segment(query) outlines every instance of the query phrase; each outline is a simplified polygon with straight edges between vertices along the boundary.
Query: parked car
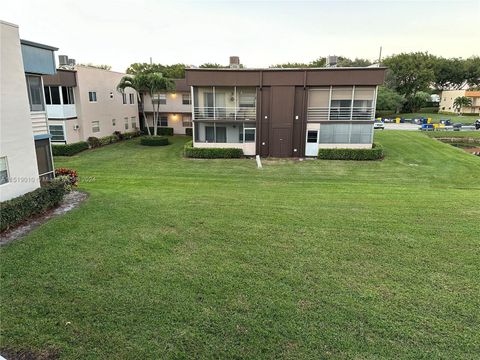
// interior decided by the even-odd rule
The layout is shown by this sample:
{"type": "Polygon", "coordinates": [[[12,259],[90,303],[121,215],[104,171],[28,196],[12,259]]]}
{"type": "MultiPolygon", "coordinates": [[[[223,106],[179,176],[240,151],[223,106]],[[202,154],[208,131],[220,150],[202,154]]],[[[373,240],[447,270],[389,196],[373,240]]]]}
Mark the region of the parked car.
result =
{"type": "Polygon", "coordinates": [[[375,121],[374,124],[374,129],[380,129],[384,130],[384,123],[381,121],[375,121]]]}
{"type": "Polygon", "coordinates": [[[463,125],[463,123],[454,123],[453,126],[453,131],[460,131],[463,125]]]}
{"type": "Polygon", "coordinates": [[[480,119],[477,119],[474,124],[477,131],[478,130],[480,129],[480,119]]]}

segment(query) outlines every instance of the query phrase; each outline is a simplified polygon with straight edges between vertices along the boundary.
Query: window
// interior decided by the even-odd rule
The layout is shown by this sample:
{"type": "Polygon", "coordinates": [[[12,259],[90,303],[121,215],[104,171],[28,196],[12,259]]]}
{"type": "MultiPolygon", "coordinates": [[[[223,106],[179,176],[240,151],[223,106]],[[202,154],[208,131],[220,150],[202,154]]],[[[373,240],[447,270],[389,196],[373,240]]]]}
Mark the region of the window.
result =
{"type": "Polygon", "coordinates": [[[53,173],[53,169],[52,158],[50,148],[50,143],[49,139],[41,139],[39,140],[35,140],[35,146],[37,161],[38,170],[40,177],[50,177],[49,174],[53,173]]]}
{"type": "Polygon", "coordinates": [[[255,142],[255,137],[256,129],[252,128],[245,128],[244,132],[245,134],[244,139],[245,141],[243,142],[248,143],[255,142]]]}
{"type": "Polygon", "coordinates": [[[44,101],[42,87],[42,81],[40,76],[31,75],[27,75],[26,78],[27,82],[27,86],[31,111],[44,111],[44,101]]]}
{"type": "Polygon", "coordinates": [[[9,182],[8,166],[7,161],[7,157],[0,157],[0,185],[2,185],[9,182]]]}
{"type": "Polygon", "coordinates": [[[319,143],[324,144],[369,144],[371,143],[373,127],[372,124],[321,124],[320,129],[320,136],[319,143]]]}
{"type": "Polygon", "coordinates": [[[63,125],[49,125],[49,132],[51,135],[51,141],[54,142],[65,142],[65,138],[64,129],[63,125]]]}
{"type": "Polygon", "coordinates": [[[190,105],[191,103],[191,97],[190,93],[186,93],[188,94],[182,94],[182,104],[185,105],[190,105]]]}
{"type": "Polygon", "coordinates": [[[129,96],[129,102],[130,104],[134,104],[135,102],[134,98],[134,94],[132,93],[130,93],[129,96]]]}
{"type": "Polygon", "coordinates": [[[316,130],[309,130],[307,133],[307,143],[317,143],[317,139],[318,131],[316,130]]]}
{"type": "Polygon", "coordinates": [[[239,107],[255,107],[256,105],[256,89],[237,89],[237,91],[239,99],[239,107]]]}
{"type": "Polygon", "coordinates": [[[90,91],[89,94],[89,101],[92,102],[97,102],[97,95],[95,91],[90,91]]]}
{"type": "Polygon", "coordinates": [[[122,102],[123,104],[127,104],[127,95],[126,93],[122,93],[122,102]]]}
{"type": "Polygon", "coordinates": [[[125,117],[124,120],[124,127],[126,131],[127,129],[128,131],[129,127],[128,117],[125,117]]]}
{"type": "Polygon", "coordinates": [[[100,126],[99,121],[92,121],[92,132],[100,132],[100,126]]]}
{"type": "Polygon", "coordinates": [[[185,127],[192,127],[192,124],[191,115],[182,115],[182,126],[185,127]]]}
{"type": "Polygon", "coordinates": [[[71,87],[66,87],[62,86],[61,88],[62,90],[63,104],[75,104],[74,97],[73,88],[71,87]]]}
{"type": "Polygon", "coordinates": [[[112,119],[112,126],[116,126],[116,119],[112,119]]]}
{"type": "Polygon", "coordinates": [[[167,98],[166,94],[159,94],[158,98],[159,104],[166,104],[167,102],[167,98]]]}
{"type": "Polygon", "coordinates": [[[168,117],[166,116],[160,116],[160,117],[159,121],[160,120],[159,124],[161,124],[158,126],[167,127],[168,125],[168,117]]]}
{"type": "Polygon", "coordinates": [[[136,124],[136,117],[134,116],[135,117],[131,117],[131,125],[132,129],[135,129],[137,127],[136,124]]]}

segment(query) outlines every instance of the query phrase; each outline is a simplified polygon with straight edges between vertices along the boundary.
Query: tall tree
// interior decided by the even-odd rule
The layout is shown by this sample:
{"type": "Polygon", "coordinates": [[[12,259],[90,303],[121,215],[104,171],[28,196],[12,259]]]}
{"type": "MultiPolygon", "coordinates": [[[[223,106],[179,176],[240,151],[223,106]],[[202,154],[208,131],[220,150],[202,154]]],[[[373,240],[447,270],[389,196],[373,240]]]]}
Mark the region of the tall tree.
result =
{"type": "Polygon", "coordinates": [[[161,73],[164,77],[172,79],[180,79],[185,77],[185,71],[186,65],[181,63],[169,65],[158,64],[140,63],[133,63],[127,68],[126,73],[128,74],[135,75],[141,73],[145,74],[148,73],[161,73]]]}
{"type": "Polygon", "coordinates": [[[467,84],[471,87],[476,88],[480,88],[480,57],[476,56],[472,57],[465,60],[465,71],[467,84]]]}
{"type": "Polygon", "coordinates": [[[467,81],[467,67],[465,62],[466,61],[458,58],[453,58],[449,59],[441,57],[433,57],[433,68],[435,77],[433,82],[433,86],[438,90],[456,90],[460,89],[466,85],[467,81]]]}
{"type": "Polygon", "coordinates": [[[383,86],[378,87],[378,92],[376,105],[376,109],[382,111],[388,110],[393,111],[396,113],[400,112],[401,109],[406,100],[404,96],[399,94],[394,90],[383,86]]]}
{"type": "Polygon", "coordinates": [[[146,81],[146,92],[150,95],[153,111],[153,116],[154,136],[157,136],[158,132],[158,123],[160,110],[160,106],[159,95],[164,92],[171,91],[175,90],[175,85],[174,81],[170,79],[165,77],[160,73],[145,73],[146,81]]]}
{"type": "Polygon", "coordinates": [[[407,98],[414,97],[418,91],[428,91],[430,84],[435,80],[435,74],[433,68],[433,57],[427,53],[419,52],[414,53],[403,53],[391,56],[383,60],[383,64],[389,68],[385,84],[407,98]]]}
{"type": "Polygon", "coordinates": [[[198,67],[201,68],[227,68],[227,66],[224,66],[220,64],[216,63],[207,63],[209,62],[202,64],[198,67]]]}

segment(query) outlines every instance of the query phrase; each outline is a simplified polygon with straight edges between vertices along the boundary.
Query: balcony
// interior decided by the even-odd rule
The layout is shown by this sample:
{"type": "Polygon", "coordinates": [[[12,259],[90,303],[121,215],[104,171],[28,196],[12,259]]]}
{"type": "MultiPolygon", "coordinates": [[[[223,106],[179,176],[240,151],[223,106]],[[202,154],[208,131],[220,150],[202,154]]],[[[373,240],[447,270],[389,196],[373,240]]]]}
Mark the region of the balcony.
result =
{"type": "Polygon", "coordinates": [[[309,107],[307,113],[308,117],[308,121],[326,121],[331,120],[348,121],[352,120],[355,121],[370,121],[374,120],[374,116],[375,112],[374,108],[370,107],[326,107],[309,107]]]}
{"type": "Polygon", "coordinates": [[[218,120],[225,121],[256,121],[256,107],[194,107],[194,120],[212,120],[214,121],[218,120]]]}
{"type": "Polygon", "coordinates": [[[59,104],[57,105],[46,105],[47,112],[49,120],[50,119],[64,119],[73,118],[77,117],[76,111],[75,104],[69,104],[61,105],[63,104],[59,104]]]}

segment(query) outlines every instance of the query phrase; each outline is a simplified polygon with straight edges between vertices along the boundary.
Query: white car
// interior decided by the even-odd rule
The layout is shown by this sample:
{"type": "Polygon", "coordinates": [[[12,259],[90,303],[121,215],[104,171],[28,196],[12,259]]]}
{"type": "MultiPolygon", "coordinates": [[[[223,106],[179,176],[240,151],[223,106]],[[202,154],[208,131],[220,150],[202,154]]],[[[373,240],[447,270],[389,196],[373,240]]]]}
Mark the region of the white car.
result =
{"type": "Polygon", "coordinates": [[[384,130],[384,123],[380,121],[375,121],[374,124],[374,129],[380,129],[384,130]]]}

